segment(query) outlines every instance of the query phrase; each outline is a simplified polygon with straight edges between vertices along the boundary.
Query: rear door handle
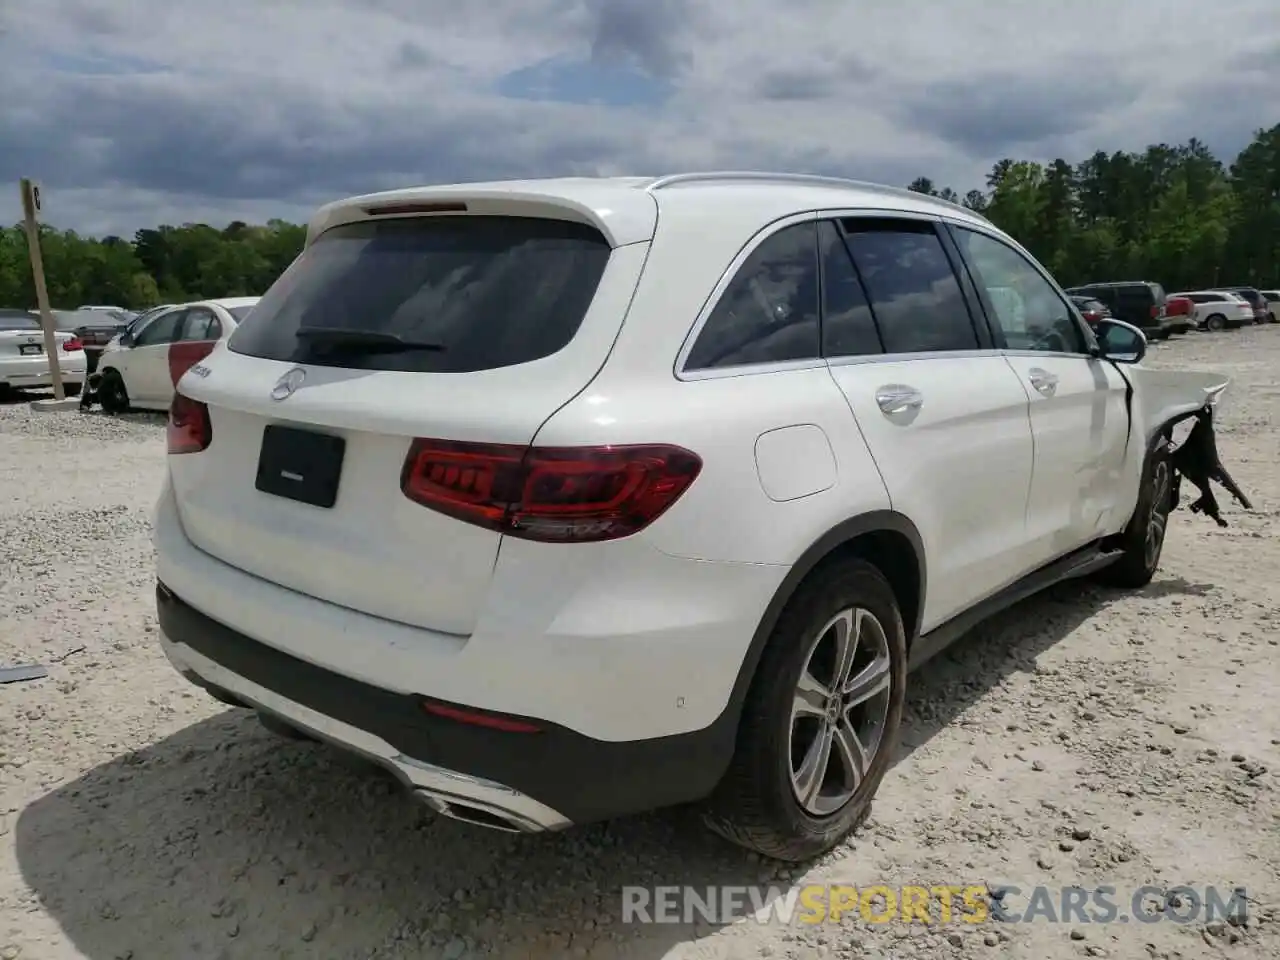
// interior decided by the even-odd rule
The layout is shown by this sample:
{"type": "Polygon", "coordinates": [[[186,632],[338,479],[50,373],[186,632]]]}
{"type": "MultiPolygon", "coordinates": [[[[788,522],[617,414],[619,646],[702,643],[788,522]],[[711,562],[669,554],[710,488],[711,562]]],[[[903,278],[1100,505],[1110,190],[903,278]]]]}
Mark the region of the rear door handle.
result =
{"type": "Polygon", "coordinates": [[[1029,372],[1029,379],[1031,384],[1037,391],[1046,396],[1051,396],[1055,393],[1058,382],[1057,376],[1041,368],[1032,368],[1029,372]]]}
{"type": "Polygon", "coordinates": [[[880,387],[876,393],[876,402],[884,414],[893,415],[920,408],[923,401],[923,395],[916,389],[906,385],[893,384],[880,387]]]}

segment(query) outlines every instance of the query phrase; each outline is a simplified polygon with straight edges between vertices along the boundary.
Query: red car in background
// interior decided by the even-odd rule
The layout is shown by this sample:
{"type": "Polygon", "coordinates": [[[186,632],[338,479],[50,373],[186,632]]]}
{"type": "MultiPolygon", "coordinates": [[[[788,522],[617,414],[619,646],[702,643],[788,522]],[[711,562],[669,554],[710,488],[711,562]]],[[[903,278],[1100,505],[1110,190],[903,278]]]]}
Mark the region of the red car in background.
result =
{"type": "Polygon", "coordinates": [[[1166,301],[1165,311],[1172,332],[1184,334],[1190,331],[1195,324],[1195,305],[1190,298],[1179,296],[1170,296],[1166,301]]]}
{"type": "Polygon", "coordinates": [[[1095,326],[1100,319],[1111,317],[1111,312],[1105,304],[1094,298],[1072,295],[1071,299],[1083,317],[1090,326],[1095,326]]]}

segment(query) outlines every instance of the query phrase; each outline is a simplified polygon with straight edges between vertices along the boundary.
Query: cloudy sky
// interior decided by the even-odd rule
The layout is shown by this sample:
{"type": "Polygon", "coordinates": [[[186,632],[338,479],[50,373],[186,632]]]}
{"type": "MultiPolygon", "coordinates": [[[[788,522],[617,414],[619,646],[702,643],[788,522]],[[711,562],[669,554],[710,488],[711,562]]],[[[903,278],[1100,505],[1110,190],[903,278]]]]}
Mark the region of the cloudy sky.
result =
{"type": "Polygon", "coordinates": [[[961,191],[978,186],[991,163],[1002,156],[1079,159],[1096,149],[1129,149],[1196,136],[1230,159],[1256,128],[1280,121],[1280,15],[1273,0],[483,0],[0,0],[0,182],[0,223],[18,220],[16,178],[30,175],[43,182],[47,222],[93,233],[122,233],[163,222],[304,219],[315,205],[341,196],[414,183],[562,174],[661,173],[684,169],[782,169],[829,173],[902,184],[921,174],[961,191]]]}

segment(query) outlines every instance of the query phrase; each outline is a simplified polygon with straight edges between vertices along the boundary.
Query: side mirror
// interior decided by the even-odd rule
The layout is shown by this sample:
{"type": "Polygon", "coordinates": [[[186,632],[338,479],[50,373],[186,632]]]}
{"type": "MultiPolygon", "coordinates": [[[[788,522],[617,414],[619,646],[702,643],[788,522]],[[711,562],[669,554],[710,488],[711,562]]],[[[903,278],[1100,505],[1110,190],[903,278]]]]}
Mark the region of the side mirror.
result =
{"type": "Polygon", "coordinates": [[[1094,328],[1101,356],[1114,362],[1134,364],[1139,363],[1145,355],[1147,348],[1147,341],[1145,335],[1138,327],[1110,317],[1099,319],[1094,328]]]}

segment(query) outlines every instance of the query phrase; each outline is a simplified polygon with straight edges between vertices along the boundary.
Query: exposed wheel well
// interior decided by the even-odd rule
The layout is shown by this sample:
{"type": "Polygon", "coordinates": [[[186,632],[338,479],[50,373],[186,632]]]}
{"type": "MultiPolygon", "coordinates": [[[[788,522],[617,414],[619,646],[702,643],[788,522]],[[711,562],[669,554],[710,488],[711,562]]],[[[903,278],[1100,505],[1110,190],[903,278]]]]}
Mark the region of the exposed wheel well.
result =
{"type": "Polygon", "coordinates": [[[847,556],[856,556],[876,566],[890,583],[899,606],[907,636],[908,646],[914,640],[918,627],[922,601],[921,564],[915,548],[908,536],[894,530],[882,529],[862,533],[836,546],[819,561],[805,577],[807,579],[829,564],[847,556]]]}

